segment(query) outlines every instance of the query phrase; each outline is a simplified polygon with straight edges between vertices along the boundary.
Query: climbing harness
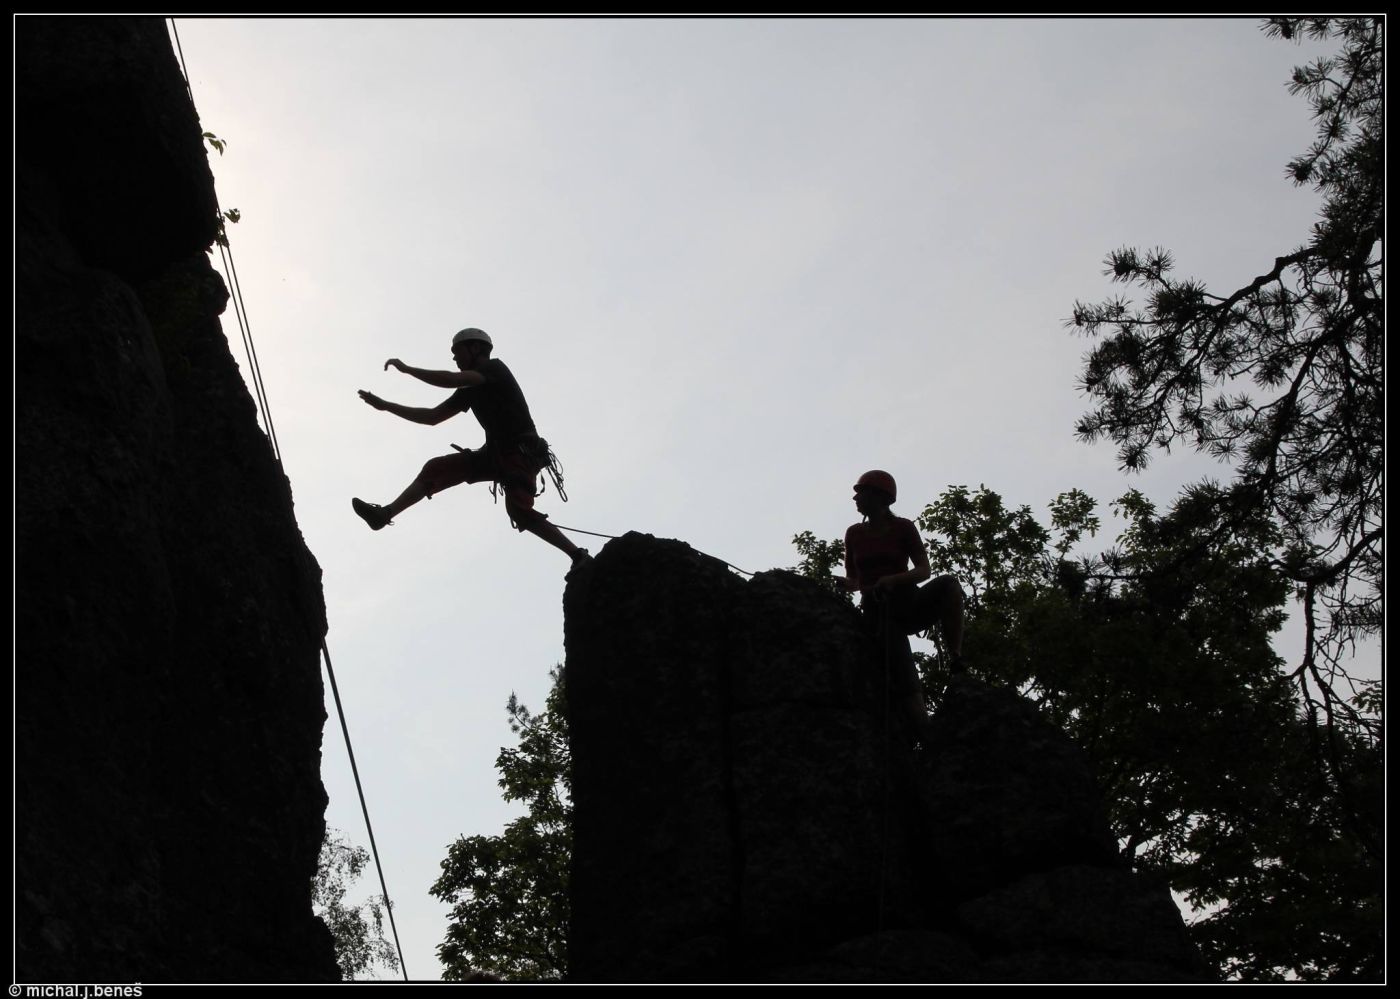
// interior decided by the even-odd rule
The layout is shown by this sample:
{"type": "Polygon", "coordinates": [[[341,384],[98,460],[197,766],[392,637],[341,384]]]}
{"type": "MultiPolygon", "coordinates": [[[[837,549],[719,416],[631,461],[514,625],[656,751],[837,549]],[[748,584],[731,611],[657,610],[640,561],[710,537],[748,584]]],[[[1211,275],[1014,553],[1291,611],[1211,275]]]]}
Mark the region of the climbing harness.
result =
{"type": "MultiPolygon", "coordinates": [[[[235,313],[243,340],[259,409],[275,459],[282,474],[286,474],[272,422],[270,408],[257,359],[247,316],[227,235],[223,234],[216,242],[219,247],[235,313]]],[[[321,649],[336,705],[382,891],[401,970],[405,981],[409,980],[394,916],[394,912],[371,824],[370,817],[332,664],[327,642],[323,639],[321,649]]],[[[195,104],[175,21],[169,20],[192,108],[195,104]]]]}
{"type": "MultiPolygon", "coordinates": [[[[534,493],[536,497],[542,496],[547,490],[546,478],[552,482],[562,502],[568,503],[568,498],[563,486],[563,475],[562,464],[545,439],[536,437],[531,441],[523,442],[517,445],[518,450],[540,467],[539,480],[534,493]]],[[[502,481],[498,478],[492,481],[490,491],[494,502],[498,502],[502,481]]],[[[450,446],[460,453],[466,453],[470,450],[454,443],[450,446]]]]}
{"type": "Polygon", "coordinates": [[[518,446],[520,451],[524,455],[540,468],[538,485],[535,493],[536,497],[543,495],[548,489],[546,477],[552,482],[562,502],[568,503],[568,498],[563,488],[563,475],[562,464],[546,439],[535,436],[523,439],[518,446]]]}

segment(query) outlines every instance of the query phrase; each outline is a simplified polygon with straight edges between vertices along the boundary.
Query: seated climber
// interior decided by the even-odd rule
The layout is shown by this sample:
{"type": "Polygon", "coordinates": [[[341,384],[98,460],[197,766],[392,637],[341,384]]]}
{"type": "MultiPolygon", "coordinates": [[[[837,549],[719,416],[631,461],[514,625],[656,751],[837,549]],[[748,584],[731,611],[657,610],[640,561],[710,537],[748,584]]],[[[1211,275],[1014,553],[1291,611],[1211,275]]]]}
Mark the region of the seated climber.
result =
{"type": "Polygon", "coordinates": [[[384,364],[433,386],[457,390],[446,400],[434,408],[415,408],[388,402],[365,390],[358,393],[368,405],[416,423],[436,425],[459,413],[472,411],[485,432],[485,446],[431,459],[398,497],[385,507],[352,498],[352,508],[374,530],[380,530],[396,516],[423,499],[459,483],[494,482],[504,491],[506,512],[517,531],[529,531],[569,555],[575,567],[590,554],[574,544],[540,512],[534,509],[536,476],[552,462],[548,444],[538,436],[525,399],[510,369],[499,359],[490,357],[493,346],[490,336],[478,328],[460,330],[452,340],[452,354],[458,371],[419,369],[392,357],[384,364]]]}
{"type": "Polygon", "coordinates": [[[963,627],[964,593],[954,577],[943,575],[920,587],[931,575],[927,553],[914,523],[891,512],[897,493],[894,479],[888,472],[873,470],[862,475],[853,488],[855,505],[865,520],[849,527],[845,535],[845,576],[841,579],[847,589],[861,592],[861,608],[879,631],[897,671],[892,680],[899,684],[913,725],[922,728],[927,716],[917,674],[906,636],[939,627],[952,673],[965,672],[961,651],[963,627]]]}

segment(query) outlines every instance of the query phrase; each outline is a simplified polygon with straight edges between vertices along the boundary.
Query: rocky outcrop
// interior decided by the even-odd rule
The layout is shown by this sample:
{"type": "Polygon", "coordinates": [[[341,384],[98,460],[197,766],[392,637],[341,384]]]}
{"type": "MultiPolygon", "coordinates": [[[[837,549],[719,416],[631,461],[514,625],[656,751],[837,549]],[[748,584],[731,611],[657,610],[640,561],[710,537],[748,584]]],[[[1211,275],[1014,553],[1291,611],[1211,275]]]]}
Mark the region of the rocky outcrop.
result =
{"type": "Polygon", "coordinates": [[[925,743],[916,750],[887,701],[884,658],[854,609],[795,574],[775,570],[745,581],[683,544],[632,533],[603,547],[594,561],[573,572],[566,593],[566,678],[573,760],[574,844],[570,969],[577,981],[960,982],[1185,982],[1210,980],[1166,888],[1138,879],[1119,860],[1086,759],[1070,741],[1017,694],[960,677],[947,688],[925,743]]]}
{"type": "Polygon", "coordinates": [[[289,486],[271,453],[218,321],[228,295],[205,254],[216,232],[216,203],[199,127],[160,18],[20,17],[16,22],[16,546],[15,771],[16,969],[19,982],[308,981],[338,979],[330,935],[311,912],[309,887],[322,837],[325,796],[319,777],[323,706],[318,654],[326,623],[318,569],[295,524],[289,486]]]}

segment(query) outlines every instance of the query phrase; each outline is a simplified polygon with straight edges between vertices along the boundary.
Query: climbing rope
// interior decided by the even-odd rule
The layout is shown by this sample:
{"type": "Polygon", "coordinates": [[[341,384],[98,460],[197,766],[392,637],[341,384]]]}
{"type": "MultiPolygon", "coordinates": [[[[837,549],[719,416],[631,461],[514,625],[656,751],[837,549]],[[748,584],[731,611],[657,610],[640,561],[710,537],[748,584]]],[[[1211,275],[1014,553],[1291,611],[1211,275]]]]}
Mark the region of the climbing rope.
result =
{"type": "Polygon", "coordinates": [[[263,419],[274,454],[280,467],[282,463],[280,448],[272,421],[270,405],[257,357],[245,306],[238,280],[231,249],[226,232],[217,243],[224,263],[225,274],[229,277],[233,291],[232,298],[235,313],[244,343],[255,388],[259,401],[259,411],[263,419]]]}
{"type": "MultiPolygon", "coordinates": [[[[269,441],[280,466],[281,462],[280,448],[271,419],[270,405],[252,337],[251,327],[243,300],[224,220],[224,214],[220,211],[219,218],[220,231],[216,239],[230,292],[230,298],[248,359],[251,382],[258,405],[259,414],[263,421],[269,441]]],[[[192,107],[194,103],[192,88],[185,62],[176,24],[172,17],[170,23],[192,107]]]]}
{"type": "MultiPolygon", "coordinates": [[[[553,524],[558,530],[616,540],[620,537],[586,530],[568,527],[558,524],[553,524]]],[[[742,569],[724,560],[697,549],[693,549],[698,553],[721,563],[743,575],[751,577],[755,574],[742,569]]]]}
{"type": "Polygon", "coordinates": [[[382,867],[380,863],[376,843],[348,729],[348,725],[332,667],[327,643],[323,638],[322,649],[343,734],[351,767],[365,820],[372,852],[374,856],[383,895],[385,899],[401,968],[406,982],[408,978],[402,951],[394,922],[392,909],[382,867]]]}
{"type": "Polygon", "coordinates": [[[890,603],[888,599],[883,599],[878,609],[878,628],[883,649],[884,669],[884,685],[881,734],[882,751],[884,756],[882,802],[881,856],[878,888],[876,932],[881,934],[884,930],[888,866],[891,780],[890,714],[891,674],[891,624],[890,603]]]}
{"type": "Polygon", "coordinates": [[[618,536],[614,536],[591,531],[567,527],[556,524],[555,526],[564,531],[611,539],[617,539],[618,536]]]}
{"type": "MultiPolygon", "coordinates": [[[[282,474],[286,474],[271,417],[271,412],[257,357],[228,238],[222,226],[224,215],[220,213],[221,233],[217,241],[235,314],[243,340],[258,406],[275,459],[282,474]]],[[[321,649],[337,710],[364,818],[404,981],[409,980],[394,916],[393,908],[376,843],[361,779],[359,774],[346,718],[334,673],[327,642],[323,639],[321,649]]],[[[169,20],[192,108],[196,105],[175,21],[169,20]]]]}

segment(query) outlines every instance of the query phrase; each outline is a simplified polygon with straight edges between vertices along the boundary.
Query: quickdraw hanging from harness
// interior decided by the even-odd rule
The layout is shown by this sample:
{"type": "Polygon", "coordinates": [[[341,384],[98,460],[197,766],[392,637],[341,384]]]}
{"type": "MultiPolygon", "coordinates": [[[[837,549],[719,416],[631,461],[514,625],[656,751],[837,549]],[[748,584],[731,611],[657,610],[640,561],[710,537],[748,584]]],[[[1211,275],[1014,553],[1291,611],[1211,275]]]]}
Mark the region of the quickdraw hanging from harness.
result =
{"type": "Polygon", "coordinates": [[[552,482],[562,502],[567,503],[568,498],[563,486],[562,464],[546,440],[539,439],[539,449],[544,460],[540,475],[540,481],[536,496],[542,495],[547,490],[546,477],[552,482]]]}

